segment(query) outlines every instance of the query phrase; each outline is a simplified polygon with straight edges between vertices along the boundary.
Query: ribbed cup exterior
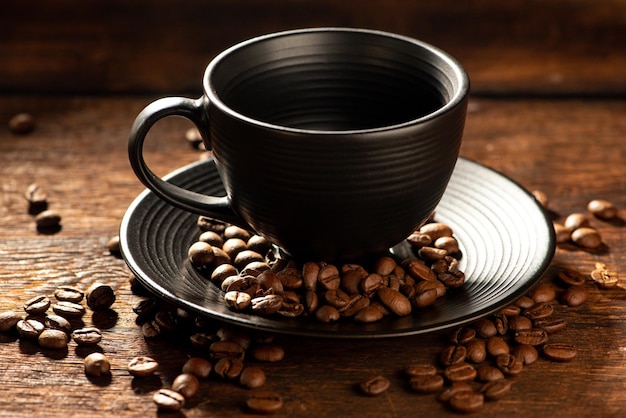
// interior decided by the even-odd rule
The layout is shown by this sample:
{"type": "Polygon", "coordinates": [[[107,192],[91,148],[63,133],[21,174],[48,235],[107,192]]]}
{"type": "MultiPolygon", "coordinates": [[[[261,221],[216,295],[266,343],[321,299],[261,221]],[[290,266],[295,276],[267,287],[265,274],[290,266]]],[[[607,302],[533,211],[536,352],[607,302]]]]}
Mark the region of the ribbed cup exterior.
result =
{"type": "Polygon", "coordinates": [[[253,228],[295,257],[309,260],[354,259],[384,251],[405,238],[434,211],[445,190],[457,160],[464,126],[469,85],[466,74],[455,61],[435,48],[411,39],[378,32],[329,28],[281,33],[254,39],[224,52],[208,66],[204,80],[209,131],[207,139],[234,210],[253,228]]]}

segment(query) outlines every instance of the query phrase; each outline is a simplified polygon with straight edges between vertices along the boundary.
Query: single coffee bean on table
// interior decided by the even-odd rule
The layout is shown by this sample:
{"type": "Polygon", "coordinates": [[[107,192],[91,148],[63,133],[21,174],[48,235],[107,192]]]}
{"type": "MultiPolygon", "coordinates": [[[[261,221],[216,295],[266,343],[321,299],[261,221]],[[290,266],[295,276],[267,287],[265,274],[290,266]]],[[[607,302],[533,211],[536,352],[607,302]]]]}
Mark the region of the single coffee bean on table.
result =
{"type": "Polygon", "coordinates": [[[570,344],[562,343],[548,343],[543,346],[543,354],[549,359],[555,361],[564,362],[571,361],[577,354],[577,350],[575,346],[570,344]]]}
{"type": "Polygon", "coordinates": [[[270,414],[279,411],[283,406],[283,399],[279,392],[262,390],[254,390],[248,397],[246,401],[246,405],[250,411],[262,414],[270,414]]]}
{"type": "Polygon", "coordinates": [[[184,364],[182,368],[182,373],[190,373],[194,375],[199,378],[207,378],[210,374],[213,367],[212,363],[205,359],[200,357],[190,357],[184,364]]]}
{"type": "Polygon", "coordinates": [[[108,285],[101,283],[96,282],[91,285],[88,289],[85,294],[86,301],[89,308],[96,311],[99,310],[104,310],[110,308],[116,300],[116,296],[114,291],[112,287],[108,285]]]}
{"type": "Polygon", "coordinates": [[[36,296],[32,298],[25,302],[23,307],[25,312],[31,315],[37,315],[45,313],[51,305],[51,301],[48,297],[44,295],[39,295],[41,296],[36,296]]]}
{"type": "Polygon", "coordinates": [[[85,357],[84,362],[84,369],[86,374],[93,377],[99,377],[105,375],[110,374],[111,365],[109,359],[103,354],[98,352],[94,352],[85,357]]]}
{"type": "Polygon", "coordinates": [[[131,375],[139,377],[144,377],[153,375],[158,369],[159,365],[157,361],[151,357],[147,356],[137,356],[130,360],[127,366],[128,371],[131,375]]]}
{"type": "Polygon", "coordinates": [[[102,334],[101,330],[95,327],[85,327],[83,328],[77,329],[72,332],[72,339],[80,346],[86,346],[97,345],[102,339],[102,334]]]}
{"type": "Polygon", "coordinates": [[[172,390],[176,391],[182,395],[187,399],[193,398],[197,392],[200,386],[199,380],[195,375],[188,373],[182,373],[175,378],[172,384],[172,390]]]}
{"type": "Polygon", "coordinates": [[[179,411],[184,407],[185,403],[185,397],[181,394],[175,391],[170,389],[162,388],[157,391],[153,396],[153,401],[159,410],[168,411],[179,411]]]}
{"type": "Polygon", "coordinates": [[[6,311],[1,313],[0,314],[0,332],[8,332],[16,328],[17,323],[24,319],[22,315],[16,312],[10,311],[6,311]]]}
{"type": "Polygon", "coordinates": [[[369,375],[362,379],[359,384],[359,388],[362,393],[369,396],[377,396],[385,392],[390,386],[390,381],[385,377],[381,375],[369,375]]]}
{"type": "Polygon", "coordinates": [[[72,286],[60,286],[55,289],[54,294],[55,298],[59,301],[67,301],[76,303],[80,303],[84,298],[84,292],[77,288],[72,286]]]}
{"type": "Polygon", "coordinates": [[[67,333],[61,330],[55,329],[45,329],[38,335],[38,343],[41,347],[53,349],[62,349],[67,347],[68,343],[68,337],[67,333]]]}
{"type": "Polygon", "coordinates": [[[256,389],[261,387],[265,384],[266,380],[266,375],[264,371],[260,367],[250,366],[244,368],[239,377],[239,384],[244,387],[250,389],[256,389]]]}

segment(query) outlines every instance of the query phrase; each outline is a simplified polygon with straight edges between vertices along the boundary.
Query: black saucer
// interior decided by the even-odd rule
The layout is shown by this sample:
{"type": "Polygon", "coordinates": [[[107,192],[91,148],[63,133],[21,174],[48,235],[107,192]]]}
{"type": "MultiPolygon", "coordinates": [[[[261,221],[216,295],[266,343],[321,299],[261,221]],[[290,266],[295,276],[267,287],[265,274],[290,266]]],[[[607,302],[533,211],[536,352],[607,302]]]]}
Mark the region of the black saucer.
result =
{"type": "MultiPolygon", "coordinates": [[[[190,310],[229,323],[262,331],[329,338],[375,338],[419,334],[461,325],[501,309],[529,291],[547,269],[555,251],[555,241],[552,223],[533,196],[509,178],[480,164],[460,158],[446,192],[436,212],[436,219],[452,227],[463,254],[460,265],[466,276],[466,284],[440,299],[433,306],[401,318],[388,318],[373,324],[358,324],[349,320],[326,324],[307,319],[267,318],[230,311],[223,301],[223,292],[196,271],[187,260],[187,250],[201,233],[196,225],[197,215],[177,209],[162,201],[149,191],[141,193],[128,209],[122,221],[120,236],[122,253],[128,265],[140,282],[156,295],[190,310]]],[[[224,194],[213,160],[208,159],[188,165],[168,175],[166,180],[189,189],[214,195],[224,194]]],[[[402,245],[391,251],[405,251],[402,245]]]]}

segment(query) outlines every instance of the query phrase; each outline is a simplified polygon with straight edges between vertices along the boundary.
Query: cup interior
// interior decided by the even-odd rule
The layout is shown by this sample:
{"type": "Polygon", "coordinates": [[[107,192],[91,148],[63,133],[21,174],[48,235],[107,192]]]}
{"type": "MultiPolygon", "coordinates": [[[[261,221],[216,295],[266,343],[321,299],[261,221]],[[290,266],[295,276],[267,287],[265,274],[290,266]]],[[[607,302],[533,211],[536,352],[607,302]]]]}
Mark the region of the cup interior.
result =
{"type": "Polygon", "coordinates": [[[372,31],[337,29],[286,32],[253,39],[225,51],[212,62],[204,76],[205,89],[213,105],[222,106],[224,110],[253,121],[288,129],[318,131],[358,131],[392,127],[423,118],[434,113],[461,96],[464,82],[457,64],[446,55],[429,45],[404,37],[372,31]]]}

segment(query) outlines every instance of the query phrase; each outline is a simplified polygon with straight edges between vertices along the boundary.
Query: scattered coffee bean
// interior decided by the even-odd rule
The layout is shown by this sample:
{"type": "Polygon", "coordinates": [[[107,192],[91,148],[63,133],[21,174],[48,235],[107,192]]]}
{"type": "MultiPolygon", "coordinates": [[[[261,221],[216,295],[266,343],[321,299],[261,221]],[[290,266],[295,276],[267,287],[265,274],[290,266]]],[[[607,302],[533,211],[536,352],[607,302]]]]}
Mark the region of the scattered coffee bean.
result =
{"type": "Polygon", "coordinates": [[[246,401],[246,405],[251,412],[262,414],[270,414],[279,411],[283,406],[283,398],[279,393],[272,391],[255,391],[250,394],[246,401]]]}
{"type": "Polygon", "coordinates": [[[581,247],[588,249],[594,249],[599,247],[602,243],[602,239],[599,233],[596,229],[588,227],[582,227],[573,231],[571,235],[571,239],[573,242],[581,247]]]}
{"type": "Polygon", "coordinates": [[[97,377],[104,375],[109,374],[111,366],[109,359],[103,354],[98,352],[94,352],[85,357],[84,362],[84,369],[86,374],[90,376],[97,377]]]}
{"type": "Polygon", "coordinates": [[[532,193],[535,198],[542,207],[547,208],[548,208],[549,204],[549,199],[546,193],[540,190],[533,190],[532,193]]]}
{"type": "Polygon", "coordinates": [[[553,222],[553,226],[555,233],[556,243],[559,244],[563,244],[571,241],[571,234],[570,230],[563,225],[557,222],[553,222]]]}
{"type": "Polygon", "coordinates": [[[449,365],[460,363],[465,361],[467,353],[467,350],[465,346],[457,344],[447,346],[441,353],[440,358],[441,363],[445,366],[451,366],[449,365]]]}
{"type": "Polygon", "coordinates": [[[488,319],[484,318],[479,320],[474,323],[474,328],[478,336],[482,338],[489,338],[495,336],[498,332],[495,325],[493,321],[488,319]]]}
{"type": "Polygon", "coordinates": [[[55,349],[62,349],[67,347],[68,341],[68,337],[67,333],[61,330],[55,329],[45,329],[38,335],[38,342],[41,347],[55,349]]]}
{"type": "Polygon", "coordinates": [[[95,311],[108,309],[112,306],[116,299],[115,293],[111,286],[104,284],[95,282],[88,289],[85,295],[86,301],[89,308],[95,311]]]}
{"type": "Polygon", "coordinates": [[[0,332],[8,332],[14,329],[19,321],[23,320],[23,316],[18,313],[11,311],[7,311],[0,313],[0,332]]]}
{"type": "Polygon", "coordinates": [[[184,407],[185,403],[185,397],[179,393],[175,391],[168,389],[162,388],[157,391],[153,396],[153,401],[156,405],[159,410],[168,411],[178,411],[184,407]]]}
{"type": "Polygon", "coordinates": [[[589,221],[586,215],[582,213],[573,213],[568,215],[564,222],[564,226],[572,233],[577,229],[589,227],[590,225],[589,221]]]}
{"type": "Polygon", "coordinates": [[[411,313],[411,303],[408,298],[407,298],[398,291],[394,290],[390,288],[381,288],[377,293],[378,298],[385,307],[398,316],[405,316],[411,313]]]}
{"type": "Polygon", "coordinates": [[[139,356],[130,360],[127,367],[129,373],[134,376],[141,377],[151,376],[158,370],[159,366],[158,362],[152,358],[147,356],[139,356]]]}
{"type": "Polygon", "coordinates": [[[279,345],[275,344],[262,344],[256,346],[252,348],[251,354],[254,359],[258,361],[267,362],[278,362],[284,360],[285,352],[283,347],[279,345]]]}
{"type": "Polygon", "coordinates": [[[540,328],[545,330],[549,334],[554,334],[559,332],[565,328],[567,324],[566,320],[562,318],[557,318],[551,316],[543,318],[537,319],[532,323],[535,328],[540,328]]]}
{"type": "Polygon", "coordinates": [[[609,271],[604,268],[599,268],[592,271],[591,278],[596,285],[602,289],[610,289],[616,286],[619,282],[618,274],[615,272],[609,271]]]}
{"type": "Polygon", "coordinates": [[[29,205],[28,213],[32,215],[36,215],[48,209],[47,195],[43,189],[37,184],[33,183],[34,184],[29,185],[25,193],[25,197],[29,205]]]}
{"type": "Polygon", "coordinates": [[[545,283],[540,283],[527,295],[537,303],[546,302],[550,302],[556,298],[556,293],[555,288],[551,284],[545,283]]]}
{"type": "Polygon", "coordinates": [[[577,355],[577,351],[576,347],[570,344],[560,343],[549,343],[544,345],[543,350],[543,354],[549,359],[554,361],[565,362],[570,361],[577,355]]]}
{"type": "Polygon", "coordinates": [[[16,327],[19,333],[22,338],[30,339],[34,339],[38,338],[45,328],[44,324],[37,320],[33,319],[25,319],[17,322],[16,327]]]}
{"type": "Polygon", "coordinates": [[[481,363],[487,358],[487,353],[486,344],[484,340],[478,340],[478,339],[470,342],[466,345],[466,349],[467,353],[466,358],[467,361],[476,364],[481,363]]]}
{"type": "Polygon", "coordinates": [[[119,235],[115,235],[108,240],[107,244],[107,248],[110,254],[113,255],[117,256],[121,255],[120,239],[119,235]]]}
{"type": "Polygon", "coordinates": [[[455,394],[450,398],[449,403],[450,407],[455,411],[465,413],[471,413],[476,412],[482,408],[484,404],[484,394],[472,391],[462,391],[455,394]]]}
{"type": "Polygon", "coordinates": [[[197,392],[199,388],[200,384],[196,376],[188,373],[184,373],[177,376],[174,380],[172,384],[172,390],[181,394],[187,399],[193,398],[197,392]]]}
{"type": "Polygon", "coordinates": [[[444,375],[447,380],[451,382],[468,382],[472,381],[476,378],[477,374],[477,369],[471,365],[464,362],[449,365],[444,371],[444,375]]]}
{"type": "Polygon", "coordinates": [[[155,322],[157,321],[148,321],[143,324],[142,323],[141,329],[142,335],[147,339],[155,338],[162,334],[159,325],[155,322]]]}
{"type": "Polygon", "coordinates": [[[51,314],[45,316],[44,323],[45,327],[47,328],[60,330],[64,332],[69,335],[71,333],[72,325],[67,319],[63,317],[58,315],[51,314]]]}
{"type": "Polygon", "coordinates": [[[216,360],[223,358],[236,358],[243,359],[245,354],[245,350],[239,343],[228,341],[219,341],[212,343],[209,349],[210,358],[216,360]]]}
{"type": "Polygon", "coordinates": [[[525,344],[518,344],[511,349],[511,354],[515,356],[523,365],[528,365],[534,363],[538,359],[539,355],[537,349],[533,345],[525,344]]]}
{"type": "Polygon", "coordinates": [[[256,389],[262,387],[266,381],[266,377],[265,373],[261,368],[252,366],[244,368],[239,377],[239,383],[240,385],[249,389],[256,389]]]}
{"type": "Polygon", "coordinates": [[[85,327],[83,328],[77,329],[72,332],[72,339],[80,346],[86,346],[97,345],[102,339],[102,332],[98,328],[94,327],[85,327]]]}
{"type": "Polygon", "coordinates": [[[486,382],[504,379],[504,375],[502,371],[496,367],[491,366],[486,364],[479,366],[476,370],[476,376],[479,381],[486,382]]]}
{"type": "Polygon", "coordinates": [[[182,368],[182,373],[189,373],[194,375],[198,378],[207,378],[210,374],[213,368],[212,363],[207,360],[203,358],[197,357],[192,357],[186,361],[182,368]]]}
{"type": "Polygon", "coordinates": [[[523,369],[523,364],[515,355],[511,354],[502,354],[496,358],[495,362],[496,366],[504,375],[509,376],[515,376],[519,374],[523,369]]]}
{"type": "Polygon", "coordinates": [[[598,218],[604,220],[611,220],[618,216],[618,211],[612,202],[606,200],[598,199],[594,199],[589,202],[587,206],[587,210],[592,214],[598,218]]]}
{"type": "Polygon", "coordinates": [[[468,391],[472,391],[473,389],[470,383],[464,382],[454,382],[450,386],[446,388],[438,395],[437,399],[442,402],[447,402],[457,393],[468,391]]]}
{"type": "Polygon", "coordinates": [[[530,319],[534,320],[547,317],[553,314],[554,308],[550,303],[544,302],[539,302],[531,307],[524,310],[523,314],[530,319]]]}
{"type": "Polygon", "coordinates": [[[508,393],[510,392],[511,386],[512,384],[510,380],[500,379],[502,380],[491,381],[483,384],[479,390],[479,392],[484,394],[485,399],[491,401],[498,400],[504,397],[508,393]]]}
{"type": "Polygon", "coordinates": [[[238,378],[243,370],[244,366],[242,359],[225,357],[218,360],[215,364],[213,369],[216,375],[229,380],[234,380],[238,378]]]}
{"type": "Polygon", "coordinates": [[[36,225],[39,230],[53,230],[59,228],[61,220],[61,216],[56,212],[52,210],[48,209],[43,211],[38,214],[35,219],[36,225]]]}
{"type": "Polygon", "coordinates": [[[548,341],[548,334],[545,329],[534,328],[527,330],[519,330],[515,332],[514,336],[514,340],[519,344],[526,344],[534,346],[538,346],[543,344],[548,341]]]}
{"type": "Polygon", "coordinates": [[[54,292],[55,298],[59,301],[67,301],[76,303],[80,303],[84,298],[84,292],[75,287],[71,286],[59,286],[54,292]]]}
{"type": "Polygon", "coordinates": [[[60,316],[71,319],[72,318],[78,318],[82,317],[85,313],[85,308],[81,304],[72,302],[64,301],[59,301],[51,306],[55,313],[60,316]]]}
{"type": "Polygon", "coordinates": [[[410,377],[423,376],[433,376],[437,374],[437,368],[430,364],[413,364],[405,367],[405,374],[410,377]]]}
{"type": "Polygon", "coordinates": [[[430,393],[434,393],[438,391],[442,388],[444,384],[444,378],[440,375],[436,375],[432,376],[417,376],[411,377],[409,383],[412,390],[416,392],[425,394],[430,393]]]}
{"type": "Polygon", "coordinates": [[[385,392],[389,388],[390,384],[390,380],[380,375],[369,375],[362,380],[359,384],[359,388],[362,393],[369,396],[377,396],[385,392]]]}
{"type": "Polygon", "coordinates": [[[9,130],[15,134],[19,135],[23,135],[27,134],[31,132],[35,129],[36,125],[35,118],[31,114],[27,113],[19,113],[10,118],[8,124],[9,130]]]}
{"type": "Polygon", "coordinates": [[[51,305],[50,299],[46,296],[36,296],[26,301],[23,307],[26,313],[30,315],[37,315],[45,313],[51,305]]]}
{"type": "Polygon", "coordinates": [[[567,268],[559,271],[557,275],[558,279],[565,285],[568,286],[583,285],[586,280],[583,274],[577,271],[572,269],[567,268]]]}
{"type": "Polygon", "coordinates": [[[499,336],[495,336],[490,338],[486,342],[486,346],[488,354],[494,357],[496,357],[502,354],[509,354],[510,348],[505,339],[499,336]]]}

